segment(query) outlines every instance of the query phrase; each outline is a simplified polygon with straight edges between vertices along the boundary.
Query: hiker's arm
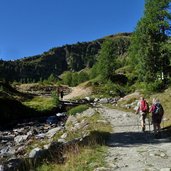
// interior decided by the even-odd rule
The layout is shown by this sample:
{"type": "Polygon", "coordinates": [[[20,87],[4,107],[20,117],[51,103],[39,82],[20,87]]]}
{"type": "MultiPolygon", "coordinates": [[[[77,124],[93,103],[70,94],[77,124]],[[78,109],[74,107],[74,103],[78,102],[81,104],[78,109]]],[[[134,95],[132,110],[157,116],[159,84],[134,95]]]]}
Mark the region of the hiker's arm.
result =
{"type": "Polygon", "coordinates": [[[140,104],[138,102],[137,107],[135,114],[138,114],[140,109],[140,104]]]}
{"type": "Polygon", "coordinates": [[[149,112],[152,113],[155,109],[155,105],[152,105],[150,108],[149,112]]]}
{"type": "Polygon", "coordinates": [[[140,106],[137,106],[137,110],[136,110],[135,114],[138,114],[140,110],[140,106]]]}
{"type": "Polygon", "coordinates": [[[138,108],[135,113],[136,114],[140,113],[139,112],[139,108],[138,108]]]}

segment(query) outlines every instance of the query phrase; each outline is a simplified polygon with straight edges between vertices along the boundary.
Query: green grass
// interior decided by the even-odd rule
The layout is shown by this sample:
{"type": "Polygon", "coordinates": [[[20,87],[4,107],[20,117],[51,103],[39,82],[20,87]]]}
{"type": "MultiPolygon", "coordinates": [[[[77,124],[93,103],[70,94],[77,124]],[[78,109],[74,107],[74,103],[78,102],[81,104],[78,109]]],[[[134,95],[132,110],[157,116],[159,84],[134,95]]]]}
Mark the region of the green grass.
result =
{"type": "Polygon", "coordinates": [[[74,171],[91,171],[98,167],[104,166],[105,165],[104,158],[105,157],[104,154],[105,154],[107,150],[106,147],[97,145],[97,146],[80,147],[77,147],[77,148],[74,154],[73,152],[69,152],[66,154],[66,158],[69,160],[64,164],[58,165],[54,163],[52,164],[45,164],[39,167],[36,171],[74,171]]]}
{"type": "Polygon", "coordinates": [[[100,123],[96,121],[100,120],[104,120],[103,119],[99,113],[95,113],[93,116],[89,117],[85,117],[79,118],[81,123],[81,120],[85,120],[85,122],[89,124],[87,128],[80,129],[76,131],[70,131],[70,130],[66,133],[68,134],[67,139],[68,141],[73,139],[76,138],[81,137],[81,132],[86,130],[86,131],[90,132],[90,137],[88,142],[84,145],[76,145],[67,151],[65,155],[66,159],[65,163],[61,164],[51,163],[46,163],[38,167],[36,171],[87,171],[91,171],[99,167],[105,166],[105,161],[104,159],[107,152],[107,146],[103,145],[103,142],[97,142],[102,139],[100,138],[105,138],[104,136],[110,133],[112,130],[111,126],[107,123],[100,123]]]}
{"type": "Polygon", "coordinates": [[[33,99],[25,101],[24,103],[23,101],[23,104],[34,109],[38,111],[46,111],[50,110],[55,107],[55,105],[52,97],[46,97],[36,96],[38,97],[34,97],[33,99]]]}
{"type": "Polygon", "coordinates": [[[70,115],[75,115],[76,113],[80,113],[88,109],[89,108],[88,105],[80,105],[78,106],[77,106],[69,110],[68,113],[70,115]]]}
{"type": "Polygon", "coordinates": [[[93,117],[87,118],[87,122],[89,123],[89,130],[93,131],[106,132],[111,132],[112,130],[111,126],[109,125],[111,124],[98,122],[96,121],[100,120],[104,120],[103,119],[99,113],[97,113],[92,116],[93,117]]]}

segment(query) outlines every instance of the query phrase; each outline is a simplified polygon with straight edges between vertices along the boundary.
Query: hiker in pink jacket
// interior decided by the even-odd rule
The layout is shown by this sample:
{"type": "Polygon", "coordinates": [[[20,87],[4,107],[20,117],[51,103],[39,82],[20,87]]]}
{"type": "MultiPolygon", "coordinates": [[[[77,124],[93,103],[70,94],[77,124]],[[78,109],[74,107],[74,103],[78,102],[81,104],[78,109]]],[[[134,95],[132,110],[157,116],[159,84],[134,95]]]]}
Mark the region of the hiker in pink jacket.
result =
{"type": "Polygon", "coordinates": [[[152,122],[154,130],[155,135],[160,134],[160,128],[161,128],[160,126],[164,112],[164,110],[158,99],[153,98],[152,105],[149,111],[150,112],[152,113],[152,122]]]}

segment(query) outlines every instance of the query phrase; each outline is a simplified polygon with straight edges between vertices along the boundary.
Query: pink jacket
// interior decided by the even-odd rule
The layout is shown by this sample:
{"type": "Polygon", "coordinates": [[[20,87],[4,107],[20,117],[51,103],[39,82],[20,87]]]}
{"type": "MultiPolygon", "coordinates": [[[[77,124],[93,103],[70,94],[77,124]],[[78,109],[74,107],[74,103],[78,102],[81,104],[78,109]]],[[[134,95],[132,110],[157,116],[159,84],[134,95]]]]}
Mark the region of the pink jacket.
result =
{"type": "Polygon", "coordinates": [[[149,112],[153,113],[154,112],[156,107],[155,108],[155,104],[152,104],[151,108],[150,108],[149,112]]]}

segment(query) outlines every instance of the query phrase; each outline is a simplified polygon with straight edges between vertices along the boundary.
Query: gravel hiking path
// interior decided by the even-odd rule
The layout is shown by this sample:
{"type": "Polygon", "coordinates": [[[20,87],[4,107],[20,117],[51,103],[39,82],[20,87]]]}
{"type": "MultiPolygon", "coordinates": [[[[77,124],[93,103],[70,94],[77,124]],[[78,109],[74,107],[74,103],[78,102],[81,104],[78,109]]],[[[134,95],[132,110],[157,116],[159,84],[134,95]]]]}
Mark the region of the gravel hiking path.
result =
{"type": "Polygon", "coordinates": [[[120,111],[112,109],[105,107],[96,108],[108,122],[112,125],[113,131],[107,143],[108,148],[108,153],[105,159],[108,165],[108,168],[106,168],[106,171],[116,171],[114,170],[121,171],[171,171],[171,140],[163,131],[160,139],[155,139],[152,130],[152,125],[150,126],[151,132],[149,129],[148,121],[146,121],[146,133],[141,132],[140,126],[138,126],[139,120],[138,116],[132,113],[120,111]]]}

